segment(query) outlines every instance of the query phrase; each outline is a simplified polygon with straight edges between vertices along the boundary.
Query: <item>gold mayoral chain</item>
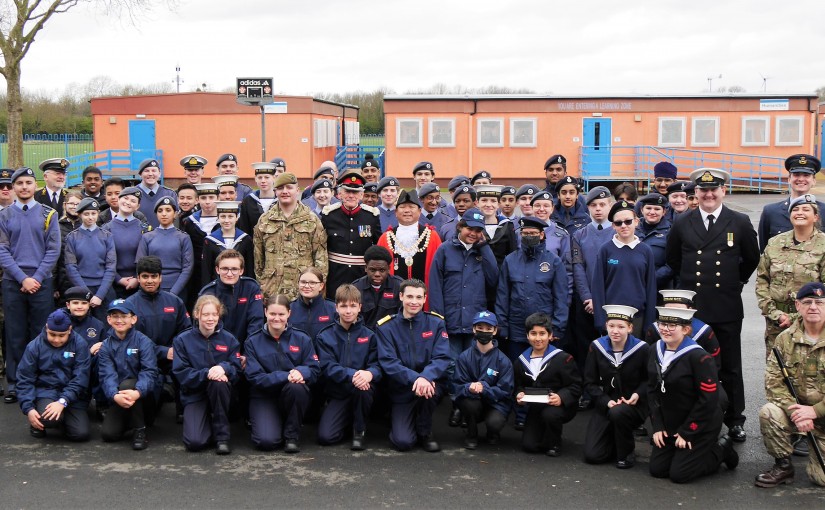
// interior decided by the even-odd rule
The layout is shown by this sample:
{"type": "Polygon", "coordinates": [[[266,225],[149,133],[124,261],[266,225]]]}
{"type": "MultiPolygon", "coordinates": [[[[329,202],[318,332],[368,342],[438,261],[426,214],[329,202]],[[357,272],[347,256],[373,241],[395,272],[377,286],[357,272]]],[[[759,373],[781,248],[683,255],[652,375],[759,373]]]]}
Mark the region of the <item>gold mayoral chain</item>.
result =
{"type": "MultiPolygon", "coordinates": [[[[403,256],[405,264],[410,268],[413,264],[413,258],[416,253],[421,253],[425,251],[429,244],[432,230],[426,227],[413,244],[405,244],[398,239],[393,231],[388,231],[388,240],[392,252],[403,256]]],[[[395,257],[394,266],[394,270],[398,270],[398,259],[395,257]]]]}

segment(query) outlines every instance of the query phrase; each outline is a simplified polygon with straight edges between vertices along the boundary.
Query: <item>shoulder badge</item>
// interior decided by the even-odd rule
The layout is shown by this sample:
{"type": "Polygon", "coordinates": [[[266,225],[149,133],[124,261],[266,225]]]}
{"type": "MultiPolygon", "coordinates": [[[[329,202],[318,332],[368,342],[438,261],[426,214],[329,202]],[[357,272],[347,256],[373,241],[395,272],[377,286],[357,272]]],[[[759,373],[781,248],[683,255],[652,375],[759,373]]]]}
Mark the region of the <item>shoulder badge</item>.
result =
{"type": "Polygon", "coordinates": [[[338,202],[334,204],[330,204],[326,206],[322,209],[322,213],[323,215],[327,215],[333,211],[338,209],[342,206],[342,202],[338,202]]]}
{"type": "Polygon", "coordinates": [[[430,313],[428,314],[435,316],[443,320],[445,320],[444,316],[443,316],[436,312],[431,311],[426,313],[430,313]]]}
{"type": "Polygon", "coordinates": [[[366,211],[374,215],[374,216],[378,216],[380,215],[380,211],[375,207],[365,204],[361,203],[363,204],[360,204],[361,209],[366,211]]]}
{"type": "Polygon", "coordinates": [[[388,315],[386,316],[378,321],[377,320],[377,325],[380,326],[392,319],[395,315],[388,315]]]}

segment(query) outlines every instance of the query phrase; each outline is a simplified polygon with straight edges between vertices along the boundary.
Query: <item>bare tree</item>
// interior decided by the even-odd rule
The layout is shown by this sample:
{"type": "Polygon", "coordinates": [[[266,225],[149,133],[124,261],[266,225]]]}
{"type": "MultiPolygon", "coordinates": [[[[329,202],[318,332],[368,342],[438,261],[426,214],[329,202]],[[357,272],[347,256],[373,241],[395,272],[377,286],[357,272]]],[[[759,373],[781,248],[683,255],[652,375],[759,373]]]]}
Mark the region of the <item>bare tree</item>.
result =
{"type": "MultiPolygon", "coordinates": [[[[151,0],[15,0],[11,2],[4,2],[0,9],[0,52],[3,61],[0,67],[0,74],[6,79],[7,87],[6,105],[8,118],[7,130],[8,140],[8,153],[7,166],[15,168],[23,165],[22,123],[23,103],[21,92],[21,71],[22,63],[37,35],[53,16],[64,13],[82,3],[95,4],[110,16],[127,16],[130,21],[135,22],[137,14],[151,8],[155,2],[151,0]]],[[[171,8],[177,0],[164,0],[171,8]]]]}

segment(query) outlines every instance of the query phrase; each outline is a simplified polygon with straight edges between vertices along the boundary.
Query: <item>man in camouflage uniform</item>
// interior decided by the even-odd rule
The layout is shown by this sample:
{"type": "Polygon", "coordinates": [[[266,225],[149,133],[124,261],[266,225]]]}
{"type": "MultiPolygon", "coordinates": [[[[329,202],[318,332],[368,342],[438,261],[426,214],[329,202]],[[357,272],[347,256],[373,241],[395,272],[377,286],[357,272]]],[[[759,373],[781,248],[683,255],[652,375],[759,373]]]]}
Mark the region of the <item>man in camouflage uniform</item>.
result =
{"type": "MultiPolygon", "coordinates": [[[[780,352],[797,391],[801,404],[796,404],[783,379],[776,357],[772,355],[767,361],[765,381],[768,402],[760,409],[759,416],[761,430],[766,448],[775,459],[775,465],[756,477],[755,484],[760,487],[773,487],[794,481],[794,468],[791,462],[792,445],[791,438],[796,431],[803,433],[812,432],[821,450],[825,450],[825,285],[817,282],[804,284],[799,290],[795,302],[795,307],[799,316],[788,329],[778,335],[775,346],[780,352]]],[[[808,456],[807,474],[816,485],[825,486],[825,473],[812,450],[808,456]]]]}
{"type": "Polygon", "coordinates": [[[318,216],[298,200],[299,194],[296,175],[289,173],[283,173],[274,182],[278,204],[262,215],[253,231],[255,275],[265,295],[283,294],[294,300],[297,296],[298,279],[301,272],[308,267],[313,266],[319,269],[326,275],[328,271],[328,260],[326,244],[327,236],[318,216]]]}
{"type": "Polygon", "coordinates": [[[804,232],[793,229],[775,236],[768,242],[757,268],[756,293],[759,307],[766,320],[765,338],[767,358],[771,357],[771,350],[777,336],[797,318],[794,302],[794,292],[807,282],[825,282],[825,234],[816,227],[816,223],[819,219],[819,208],[815,195],[805,194],[791,201],[788,208],[791,214],[803,214],[813,222],[804,232]]]}

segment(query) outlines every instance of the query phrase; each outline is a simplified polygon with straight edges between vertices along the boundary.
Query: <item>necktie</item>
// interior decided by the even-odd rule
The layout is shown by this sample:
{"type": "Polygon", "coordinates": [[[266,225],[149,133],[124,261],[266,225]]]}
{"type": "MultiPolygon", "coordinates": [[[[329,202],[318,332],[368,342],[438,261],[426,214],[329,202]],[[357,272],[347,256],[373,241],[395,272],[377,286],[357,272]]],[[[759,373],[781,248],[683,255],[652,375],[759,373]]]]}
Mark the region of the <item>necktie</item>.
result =
{"type": "Polygon", "coordinates": [[[707,217],[708,221],[708,231],[711,229],[714,224],[714,219],[715,219],[713,214],[709,214],[707,217]]]}
{"type": "Polygon", "coordinates": [[[603,225],[599,224],[597,227],[597,230],[601,230],[599,231],[603,230],[603,225]]]}
{"type": "Polygon", "coordinates": [[[155,196],[155,192],[153,191],[149,191],[148,195],[151,197],[154,197],[155,196]]]}
{"type": "Polygon", "coordinates": [[[52,194],[52,207],[56,209],[58,205],[57,191],[52,194]]]}
{"type": "Polygon", "coordinates": [[[434,215],[433,213],[427,213],[427,215],[426,215],[428,219],[432,219],[434,215]]]}
{"type": "Polygon", "coordinates": [[[29,207],[29,206],[24,204],[22,208],[23,212],[28,211],[29,207]]]}

